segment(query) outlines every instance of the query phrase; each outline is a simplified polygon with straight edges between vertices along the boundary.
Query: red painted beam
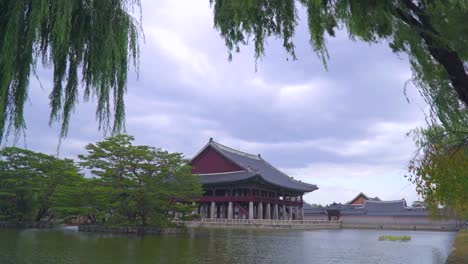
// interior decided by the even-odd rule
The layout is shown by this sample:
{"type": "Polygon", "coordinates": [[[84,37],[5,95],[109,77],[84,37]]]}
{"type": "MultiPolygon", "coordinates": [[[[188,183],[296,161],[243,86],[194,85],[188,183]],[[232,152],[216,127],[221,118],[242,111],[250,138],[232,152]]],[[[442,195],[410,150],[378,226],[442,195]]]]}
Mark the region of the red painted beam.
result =
{"type": "Polygon", "coordinates": [[[197,199],[200,202],[251,202],[249,201],[258,202],[276,204],[290,206],[302,206],[304,202],[296,201],[288,201],[265,197],[251,196],[204,196],[197,199]]]}

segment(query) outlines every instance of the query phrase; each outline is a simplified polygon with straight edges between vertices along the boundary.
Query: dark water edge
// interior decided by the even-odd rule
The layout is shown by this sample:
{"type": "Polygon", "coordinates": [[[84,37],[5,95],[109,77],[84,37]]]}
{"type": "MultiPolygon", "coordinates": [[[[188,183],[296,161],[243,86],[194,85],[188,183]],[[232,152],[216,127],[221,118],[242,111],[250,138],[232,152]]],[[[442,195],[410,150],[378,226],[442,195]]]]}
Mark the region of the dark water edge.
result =
{"type": "Polygon", "coordinates": [[[86,233],[77,232],[76,228],[47,230],[31,229],[20,230],[8,229],[0,230],[0,263],[154,263],[386,263],[444,263],[451,250],[456,233],[452,232],[370,230],[316,230],[312,231],[288,230],[231,230],[209,229],[191,229],[185,234],[165,236],[144,236],[86,233]],[[380,235],[411,235],[411,241],[405,242],[377,241],[380,235]]]}

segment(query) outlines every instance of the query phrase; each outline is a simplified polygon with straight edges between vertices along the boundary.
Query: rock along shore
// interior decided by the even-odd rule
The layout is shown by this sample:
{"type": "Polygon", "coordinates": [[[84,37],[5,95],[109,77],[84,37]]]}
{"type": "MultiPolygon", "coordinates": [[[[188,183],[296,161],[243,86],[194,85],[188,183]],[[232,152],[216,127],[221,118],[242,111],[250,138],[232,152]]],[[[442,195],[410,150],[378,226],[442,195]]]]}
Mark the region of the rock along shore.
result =
{"type": "Polygon", "coordinates": [[[168,228],[152,227],[110,227],[98,225],[78,225],[78,231],[83,232],[103,233],[126,234],[137,234],[141,235],[146,234],[162,235],[169,234],[178,234],[186,232],[186,228],[182,227],[172,227],[168,228]]]}
{"type": "Polygon", "coordinates": [[[0,228],[50,228],[54,227],[54,224],[49,222],[30,222],[28,223],[14,222],[0,221],[0,228]]]}

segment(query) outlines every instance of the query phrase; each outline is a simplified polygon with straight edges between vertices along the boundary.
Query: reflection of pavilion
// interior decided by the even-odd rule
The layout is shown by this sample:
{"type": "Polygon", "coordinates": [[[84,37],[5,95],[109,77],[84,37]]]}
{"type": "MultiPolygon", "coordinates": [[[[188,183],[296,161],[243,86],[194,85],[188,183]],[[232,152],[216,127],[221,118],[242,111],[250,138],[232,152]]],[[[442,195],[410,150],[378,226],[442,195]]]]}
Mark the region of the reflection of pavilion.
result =
{"type": "Polygon", "coordinates": [[[191,161],[193,173],[199,176],[203,186],[204,194],[199,200],[198,213],[205,218],[248,219],[291,219],[295,220],[304,218],[303,203],[302,197],[304,193],[311,192],[318,189],[316,185],[308,184],[293,179],[272,166],[258,155],[249,154],[221,145],[211,139],[191,161]]]}

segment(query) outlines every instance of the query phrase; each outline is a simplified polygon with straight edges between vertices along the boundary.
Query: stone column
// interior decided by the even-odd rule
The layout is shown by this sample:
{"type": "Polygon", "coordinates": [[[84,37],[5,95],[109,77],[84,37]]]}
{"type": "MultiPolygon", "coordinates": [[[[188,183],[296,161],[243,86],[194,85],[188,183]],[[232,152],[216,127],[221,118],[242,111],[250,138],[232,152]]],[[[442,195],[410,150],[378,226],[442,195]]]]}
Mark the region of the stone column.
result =
{"type": "Polygon", "coordinates": [[[266,212],[265,219],[271,219],[271,208],[270,203],[267,203],[266,206],[266,212]]]}
{"type": "Polygon", "coordinates": [[[254,218],[254,208],[253,201],[250,201],[249,204],[249,219],[253,220],[254,218]]]}
{"type": "Polygon", "coordinates": [[[278,220],[279,218],[279,211],[278,204],[274,204],[273,209],[273,218],[274,220],[278,220]]]}
{"type": "Polygon", "coordinates": [[[200,209],[200,214],[202,218],[206,218],[206,213],[205,204],[201,204],[200,209]]]}
{"type": "Polygon", "coordinates": [[[258,208],[257,219],[263,219],[263,203],[259,202],[261,203],[258,203],[258,208]]]}
{"type": "Polygon", "coordinates": [[[286,220],[287,219],[286,210],[286,205],[283,204],[282,207],[282,220],[286,220]]]}
{"type": "Polygon", "coordinates": [[[233,219],[233,203],[231,202],[228,203],[228,207],[227,218],[229,219],[233,219]]]}
{"type": "Polygon", "coordinates": [[[297,206],[296,205],[295,210],[296,220],[299,220],[300,219],[299,214],[299,207],[297,206]]]}
{"type": "Polygon", "coordinates": [[[216,218],[215,217],[216,205],[214,201],[212,202],[211,202],[210,217],[212,219],[216,218]]]}
{"type": "Polygon", "coordinates": [[[289,215],[288,219],[292,220],[293,218],[293,207],[291,206],[289,206],[289,215]]]}
{"type": "Polygon", "coordinates": [[[302,205],[300,211],[301,209],[301,220],[304,220],[304,209],[302,205]]]}

